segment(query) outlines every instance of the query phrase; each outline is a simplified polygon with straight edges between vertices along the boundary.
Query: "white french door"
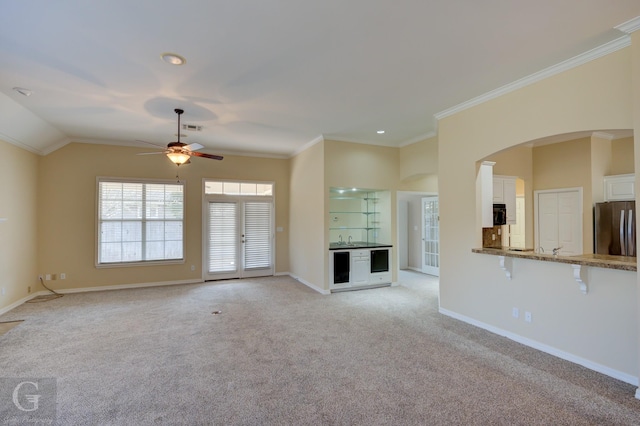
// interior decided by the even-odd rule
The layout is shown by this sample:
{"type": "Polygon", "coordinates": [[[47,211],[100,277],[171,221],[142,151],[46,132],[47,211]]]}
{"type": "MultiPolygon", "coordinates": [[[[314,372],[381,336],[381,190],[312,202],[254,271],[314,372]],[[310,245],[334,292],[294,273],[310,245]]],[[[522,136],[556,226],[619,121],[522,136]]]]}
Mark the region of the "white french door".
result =
{"type": "Polygon", "coordinates": [[[256,200],[245,197],[225,197],[221,200],[214,197],[207,197],[206,203],[205,258],[203,263],[205,267],[204,280],[225,279],[273,275],[274,268],[273,243],[273,202],[262,199],[256,200]]]}
{"type": "Polygon", "coordinates": [[[438,197],[426,197],[422,199],[422,263],[422,272],[431,275],[439,276],[439,212],[438,197]]]}

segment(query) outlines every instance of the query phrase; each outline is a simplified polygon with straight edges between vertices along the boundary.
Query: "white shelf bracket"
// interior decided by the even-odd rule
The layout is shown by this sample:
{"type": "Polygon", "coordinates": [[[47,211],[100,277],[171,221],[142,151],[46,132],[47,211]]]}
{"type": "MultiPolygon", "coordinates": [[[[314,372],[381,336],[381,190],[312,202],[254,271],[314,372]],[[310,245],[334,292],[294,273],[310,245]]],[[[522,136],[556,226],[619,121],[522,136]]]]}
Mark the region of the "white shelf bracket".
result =
{"type": "Polygon", "coordinates": [[[499,264],[500,268],[504,271],[506,276],[508,280],[512,280],[512,259],[508,257],[504,256],[499,256],[499,264]]]}
{"type": "Polygon", "coordinates": [[[585,281],[582,276],[582,265],[578,265],[572,264],[573,272],[573,274],[574,278],[579,285],[579,289],[585,296],[588,292],[587,284],[585,281]]]}

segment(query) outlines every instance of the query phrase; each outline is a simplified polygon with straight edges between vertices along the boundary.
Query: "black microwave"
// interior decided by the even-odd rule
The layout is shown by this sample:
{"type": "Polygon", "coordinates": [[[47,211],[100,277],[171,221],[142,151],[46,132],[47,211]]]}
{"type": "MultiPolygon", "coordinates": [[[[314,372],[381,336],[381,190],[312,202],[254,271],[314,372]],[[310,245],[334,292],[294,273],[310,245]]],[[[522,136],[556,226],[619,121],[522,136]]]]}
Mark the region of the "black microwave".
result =
{"type": "Polygon", "coordinates": [[[493,224],[494,226],[499,225],[506,225],[507,214],[506,209],[506,204],[493,204],[493,224]]]}

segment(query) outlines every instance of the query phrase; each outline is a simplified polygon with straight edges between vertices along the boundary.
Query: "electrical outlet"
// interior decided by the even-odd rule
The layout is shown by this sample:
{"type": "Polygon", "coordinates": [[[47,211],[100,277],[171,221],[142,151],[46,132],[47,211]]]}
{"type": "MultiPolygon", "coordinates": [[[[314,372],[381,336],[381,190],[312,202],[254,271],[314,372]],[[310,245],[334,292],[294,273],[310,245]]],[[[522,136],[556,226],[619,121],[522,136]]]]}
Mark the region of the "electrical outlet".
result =
{"type": "Polygon", "coordinates": [[[65,280],[66,278],[66,273],[60,273],[59,275],[59,279],[61,280],[65,280]]]}
{"type": "Polygon", "coordinates": [[[519,309],[517,307],[513,307],[512,312],[512,316],[515,318],[519,318],[519,309]]]}
{"type": "Polygon", "coordinates": [[[195,271],[195,265],[191,265],[191,271],[195,271]]]}
{"type": "Polygon", "coordinates": [[[42,274],[38,276],[39,281],[40,280],[43,280],[44,278],[44,277],[42,274]]]}
{"type": "Polygon", "coordinates": [[[496,239],[496,234],[492,234],[492,240],[495,241],[496,239]]]}
{"type": "Polygon", "coordinates": [[[525,314],[525,322],[531,323],[532,321],[532,316],[531,312],[526,311],[525,314]]]}
{"type": "Polygon", "coordinates": [[[51,280],[51,274],[45,274],[45,280],[47,281],[51,280]]]}
{"type": "Polygon", "coordinates": [[[2,286],[1,293],[3,296],[6,294],[6,289],[3,287],[2,286]]]}

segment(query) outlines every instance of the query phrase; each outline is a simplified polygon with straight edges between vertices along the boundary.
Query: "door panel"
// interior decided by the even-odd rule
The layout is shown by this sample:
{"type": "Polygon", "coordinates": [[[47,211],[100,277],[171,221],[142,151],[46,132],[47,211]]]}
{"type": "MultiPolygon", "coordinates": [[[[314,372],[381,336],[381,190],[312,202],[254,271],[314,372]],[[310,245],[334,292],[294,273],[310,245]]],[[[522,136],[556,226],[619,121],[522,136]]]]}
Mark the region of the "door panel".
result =
{"type": "Polygon", "coordinates": [[[552,249],[558,246],[558,221],[557,217],[558,203],[557,194],[553,193],[543,193],[538,195],[539,227],[539,239],[538,246],[542,248],[545,253],[551,253],[552,249]]]}
{"type": "Polygon", "coordinates": [[[216,274],[220,279],[222,273],[225,276],[234,277],[238,270],[238,252],[237,248],[238,222],[238,205],[234,202],[209,202],[208,234],[208,256],[207,275],[216,274]]]}
{"type": "Polygon", "coordinates": [[[422,199],[422,228],[423,233],[422,242],[422,272],[433,275],[439,276],[439,212],[438,197],[426,197],[422,199]]]}
{"type": "Polygon", "coordinates": [[[245,201],[241,199],[230,201],[209,201],[207,211],[208,216],[207,221],[205,252],[205,267],[204,276],[205,280],[238,278],[254,276],[266,276],[273,275],[273,203],[269,201],[245,201]]]}
{"type": "Polygon", "coordinates": [[[583,254],[582,201],[580,190],[564,190],[540,192],[536,194],[538,219],[537,226],[537,246],[542,248],[546,254],[552,253],[554,248],[560,248],[559,254],[568,256],[583,254]]]}

